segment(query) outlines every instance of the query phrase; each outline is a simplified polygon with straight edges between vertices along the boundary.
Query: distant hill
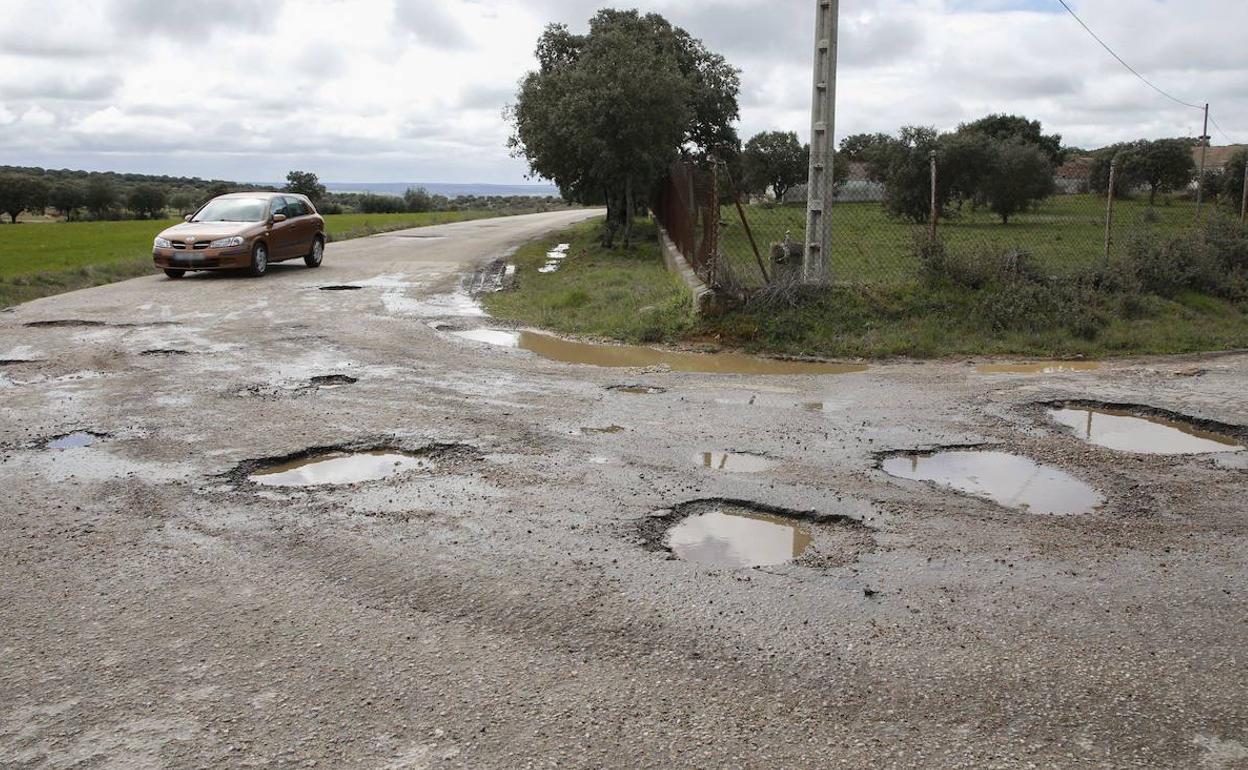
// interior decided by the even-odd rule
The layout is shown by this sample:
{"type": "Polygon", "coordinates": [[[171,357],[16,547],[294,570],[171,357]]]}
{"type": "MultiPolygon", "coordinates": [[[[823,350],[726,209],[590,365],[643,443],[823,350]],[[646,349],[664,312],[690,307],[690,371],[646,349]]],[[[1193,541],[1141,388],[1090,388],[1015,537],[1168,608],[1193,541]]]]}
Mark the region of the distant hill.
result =
{"type": "Polygon", "coordinates": [[[451,198],[462,196],[497,197],[523,196],[530,197],[560,197],[559,187],[552,185],[501,185],[493,184],[417,182],[405,183],[354,183],[326,182],[327,191],[341,193],[371,193],[401,196],[409,188],[423,188],[431,194],[441,195],[451,198]]]}

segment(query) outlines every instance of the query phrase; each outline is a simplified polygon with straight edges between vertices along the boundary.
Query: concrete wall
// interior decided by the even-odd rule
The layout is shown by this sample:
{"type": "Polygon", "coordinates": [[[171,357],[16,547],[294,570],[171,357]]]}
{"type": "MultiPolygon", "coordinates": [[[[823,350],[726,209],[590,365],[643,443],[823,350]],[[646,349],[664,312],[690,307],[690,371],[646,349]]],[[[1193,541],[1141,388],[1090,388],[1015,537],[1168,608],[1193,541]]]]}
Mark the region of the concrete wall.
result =
{"type": "Polygon", "coordinates": [[[657,224],[660,247],[666,267],[681,278],[693,295],[695,315],[704,315],[713,312],[715,305],[715,294],[703,281],[681,253],[664,228],[657,224]]]}

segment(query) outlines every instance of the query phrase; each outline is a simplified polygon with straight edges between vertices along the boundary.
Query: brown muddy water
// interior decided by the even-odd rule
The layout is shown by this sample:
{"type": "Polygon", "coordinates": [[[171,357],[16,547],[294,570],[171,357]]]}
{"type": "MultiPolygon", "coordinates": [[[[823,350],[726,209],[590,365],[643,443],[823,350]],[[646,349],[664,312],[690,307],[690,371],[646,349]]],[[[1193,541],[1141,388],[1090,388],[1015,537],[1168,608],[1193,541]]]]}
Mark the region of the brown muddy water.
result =
{"type": "Polygon", "coordinates": [[[666,367],[673,371],[695,373],[763,375],[806,375],[858,373],[869,370],[867,365],[771,359],[736,353],[698,353],[662,350],[648,347],[578,342],[530,331],[515,332],[485,329],[454,333],[463,338],[494,345],[524,349],[546,359],[567,363],[616,368],[629,367],[666,367]]]}
{"type": "Polygon", "coordinates": [[[774,462],[764,457],[746,453],[720,452],[702,452],[694,455],[694,463],[702,467],[708,469],[733,473],[757,473],[764,472],[775,466],[774,462]]]}
{"type": "Polygon", "coordinates": [[[413,470],[430,468],[431,464],[428,459],[397,451],[380,450],[357,453],[337,452],[309,457],[265,468],[250,475],[249,480],[260,485],[280,487],[295,487],[345,485],[380,480],[413,470]]]}
{"type": "Polygon", "coordinates": [[[1102,367],[1102,363],[1087,361],[1050,361],[1044,362],[1013,364],[989,364],[978,366],[976,370],[980,373],[993,374],[1013,374],[1028,375],[1099,371],[1102,367]]]}
{"type": "Polygon", "coordinates": [[[678,558],[707,565],[731,569],[785,564],[801,557],[811,545],[813,539],[810,529],[797,521],[726,506],[720,509],[687,517],[669,530],[664,543],[678,558]]]}
{"type": "Polygon", "coordinates": [[[1199,429],[1188,423],[1156,416],[1139,415],[1123,410],[1085,407],[1050,409],[1049,416],[1058,423],[1069,428],[1080,438],[1093,444],[1113,450],[1130,453],[1168,455],[1205,454],[1243,451],[1246,447],[1231,437],[1199,429]]]}
{"type": "Polygon", "coordinates": [[[1092,513],[1106,503],[1103,496],[1087,484],[1060,470],[1039,464],[1029,458],[996,451],[944,451],[931,454],[916,453],[889,457],[883,462],[882,469],[887,473],[899,478],[931,482],[971,495],[989,499],[1003,506],[1036,514],[1057,515],[1071,515],[1092,513]]]}

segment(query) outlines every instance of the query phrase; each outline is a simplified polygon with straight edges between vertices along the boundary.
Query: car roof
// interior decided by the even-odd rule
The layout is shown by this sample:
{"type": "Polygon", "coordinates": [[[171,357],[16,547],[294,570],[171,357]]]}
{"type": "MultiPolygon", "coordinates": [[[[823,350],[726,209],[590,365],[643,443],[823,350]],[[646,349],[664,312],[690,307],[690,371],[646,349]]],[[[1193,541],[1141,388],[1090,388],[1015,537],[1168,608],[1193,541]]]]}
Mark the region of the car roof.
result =
{"type": "Polygon", "coordinates": [[[238,192],[225,194],[216,197],[223,198],[256,198],[269,199],[275,197],[279,197],[290,196],[300,198],[305,198],[307,197],[297,193],[259,191],[255,192],[238,192]]]}

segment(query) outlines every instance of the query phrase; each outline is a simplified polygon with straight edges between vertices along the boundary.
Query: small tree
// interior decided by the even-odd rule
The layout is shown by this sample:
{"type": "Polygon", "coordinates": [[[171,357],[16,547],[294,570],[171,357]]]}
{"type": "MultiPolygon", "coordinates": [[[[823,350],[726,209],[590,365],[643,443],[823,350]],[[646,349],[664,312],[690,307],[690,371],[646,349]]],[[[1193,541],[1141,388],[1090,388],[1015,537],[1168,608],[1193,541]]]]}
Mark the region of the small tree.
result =
{"type": "Polygon", "coordinates": [[[433,198],[426,189],[422,188],[415,189],[409,188],[405,191],[404,198],[407,211],[411,213],[422,213],[434,210],[434,202],[433,198]]]}
{"type": "Polygon", "coordinates": [[[11,174],[0,175],[0,213],[7,214],[15,225],[18,216],[28,208],[30,178],[23,175],[11,174]]]}
{"type": "Polygon", "coordinates": [[[1162,139],[1137,143],[1127,157],[1127,174],[1132,182],[1148,186],[1150,190],[1149,206],[1155,205],[1158,192],[1167,192],[1188,187],[1197,172],[1190,142],[1180,139],[1162,139]]]}
{"type": "Polygon", "coordinates": [[[283,191],[303,195],[310,199],[314,204],[323,199],[326,194],[326,187],[320,183],[316,174],[310,172],[296,171],[290,171],[287,175],[287,183],[283,191]]]}
{"type": "Polygon", "coordinates": [[[62,181],[53,186],[50,192],[49,201],[51,207],[68,221],[72,220],[76,211],[85,205],[86,194],[82,185],[73,181],[62,181]]]}
{"type": "Polygon", "coordinates": [[[97,175],[90,178],[87,184],[85,194],[85,205],[93,217],[97,219],[104,219],[112,212],[118,201],[118,193],[111,181],[106,177],[97,175]]]}
{"type": "Polygon", "coordinates": [[[873,147],[885,146],[894,140],[890,135],[882,133],[863,133],[845,137],[841,142],[838,155],[846,162],[868,162],[868,154],[873,147]]]}
{"type": "Polygon", "coordinates": [[[810,148],[800,143],[796,133],[773,131],[761,133],[751,138],[745,145],[741,155],[743,188],[749,193],[764,194],[768,188],[772,189],[777,200],[782,202],[790,189],[806,180],[809,172],[810,148]]]}
{"type": "Polygon", "coordinates": [[[1245,177],[1245,166],[1248,162],[1248,149],[1239,152],[1232,156],[1225,167],[1220,186],[1220,200],[1233,209],[1238,213],[1243,201],[1243,192],[1245,177]]]}
{"type": "Polygon", "coordinates": [[[1100,195],[1108,193],[1111,164],[1117,159],[1118,169],[1115,179],[1114,192],[1115,198],[1127,198],[1137,182],[1131,178],[1130,169],[1131,157],[1139,143],[1119,143],[1105,148],[1094,153],[1089,172],[1089,182],[1091,190],[1100,195]]]}
{"type": "Polygon", "coordinates": [[[1053,170],[1049,158],[1041,148],[1017,138],[993,142],[991,170],[982,181],[981,190],[989,208],[1001,218],[1003,224],[1008,224],[1010,217],[1029,208],[1037,202],[1052,195],[1055,189],[1053,170]]]}
{"type": "MultiPolygon", "coordinates": [[[[869,172],[872,178],[885,184],[884,206],[890,216],[901,217],[916,222],[929,221],[931,210],[930,154],[938,148],[938,136],[935,128],[908,126],[901,128],[899,139],[890,139],[889,143],[873,146],[867,153],[869,172]]],[[[950,196],[949,186],[940,184],[937,189],[937,213],[944,211],[950,196]]]]}
{"type": "Polygon", "coordinates": [[[964,202],[982,203],[984,198],[982,188],[986,178],[993,173],[993,166],[997,161],[993,140],[981,133],[959,133],[941,135],[939,142],[938,158],[939,166],[939,186],[945,188],[951,200],[955,201],[960,209],[964,202]]]}
{"type": "Polygon", "coordinates": [[[163,212],[167,201],[166,193],[162,188],[148,184],[141,184],[132,189],[128,197],[128,206],[141,218],[154,219],[163,212]]]}
{"type": "Polygon", "coordinates": [[[1043,151],[1054,168],[1065,161],[1061,134],[1045,135],[1041,123],[1022,116],[1002,114],[993,114],[980,119],[960,126],[957,133],[979,133],[1001,141],[1013,139],[1036,146],[1043,151]]]}

